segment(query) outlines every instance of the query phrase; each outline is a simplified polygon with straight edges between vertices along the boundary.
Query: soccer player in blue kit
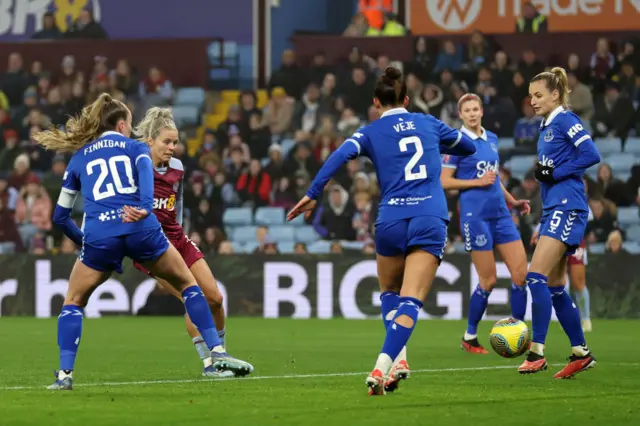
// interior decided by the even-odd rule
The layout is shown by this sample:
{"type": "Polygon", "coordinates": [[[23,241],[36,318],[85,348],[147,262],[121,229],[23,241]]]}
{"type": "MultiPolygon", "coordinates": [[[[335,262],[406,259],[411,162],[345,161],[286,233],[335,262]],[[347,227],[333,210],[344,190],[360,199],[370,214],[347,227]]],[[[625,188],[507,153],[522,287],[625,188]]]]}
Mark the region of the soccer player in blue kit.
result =
{"type": "Polygon", "coordinates": [[[405,107],[408,103],[407,90],[400,71],[389,66],[376,83],[373,102],[382,114],[380,119],[358,130],[329,157],[318,173],[306,195],[288,214],[288,220],[313,209],[326,184],[343,164],[361,155],[367,157],[373,162],[381,189],[381,199],[375,234],[378,274],[381,290],[382,317],[386,328],[386,339],[373,370],[366,380],[370,395],[384,395],[386,385],[395,379],[390,372],[410,337],[444,252],[448,219],[446,198],[440,182],[441,160],[441,143],[443,152],[464,156],[475,153],[475,146],[471,140],[458,131],[450,128],[430,115],[408,113],[405,107]]]}
{"type": "Polygon", "coordinates": [[[228,356],[222,348],[208,304],[196,281],[178,252],[168,241],[156,216],[152,214],[154,183],[153,167],[147,144],[128,138],[132,132],[131,113],[123,103],[103,93],[94,103],[84,108],[80,115],[68,120],[65,132],[55,128],[37,134],[35,138],[44,148],[57,151],[74,152],[64,175],[62,188],[54,214],[54,220],[75,243],[81,246],[81,251],[71,273],[65,301],[58,319],[58,343],[60,351],[60,364],[52,390],[71,390],[73,370],[82,332],[83,311],[93,290],[105,281],[114,270],[120,272],[123,258],[127,256],[142,264],[156,276],[163,278],[182,293],[186,311],[210,349],[212,356],[207,366],[208,376],[228,377],[234,374],[228,371],[218,371],[218,367],[228,356]],[[71,212],[76,196],[80,190],[85,201],[84,226],[81,231],[71,219],[71,212]],[[127,209],[134,209],[147,214],[142,220],[127,224],[122,218],[127,209]]]}
{"type": "Polygon", "coordinates": [[[497,250],[508,268],[512,278],[511,293],[512,316],[520,320],[524,320],[527,303],[527,292],[524,284],[527,271],[527,258],[523,242],[507,207],[507,203],[527,215],[530,211],[529,201],[517,200],[505,189],[497,175],[499,167],[498,138],[494,133],[486,131],[481,124],[483,112],[481,99],[476,94],[467,94],[462,96],[458,102],[459,114],[464,124],[461,131],[473,139],[476,145],[476,153],[467,157],[444,155],[441,180],[444,190],[460,190],[460,225],[465,244],[465,250],[469,251],[480,281],[472,294],[470,302],[467,328],[461,343],[462,349],[475,354],[487,354],[486,349],[478,342],[477,335],[478,325],[486,310],[490,294],[496,284],[497,278],[495,259],[493,249],[497,250]]]}
{"type": "Polygon", "coordinates": [[[536,114],[543,117],[537,148],[538,160],[535,175],[540,182],[543,211],[538,242],[526,278],[526,283],[530,290],[532,299],[532,346],[527,358],[519,368],[521,374],[534,373],[548,369],[544,353],[544,347],[553,308],[563,329],[569,338],[572,348],[572,354],[567,365],[553,377],[559,379],[566,379],[595,366],[596,360],[586,345],[579,312],[571,297],[565,290],[564,284],[567,267],[567,257],[577,250],[584,236],[589,210],[582,178],[587,169],[600,161],[600,157],[590,136],[584,128],[578,116],[568,110],[568,97],[569,91],[565,69],[557,67],[548,72],[540,73],[532,79],[529,88],[532,106],[536,114]]]}

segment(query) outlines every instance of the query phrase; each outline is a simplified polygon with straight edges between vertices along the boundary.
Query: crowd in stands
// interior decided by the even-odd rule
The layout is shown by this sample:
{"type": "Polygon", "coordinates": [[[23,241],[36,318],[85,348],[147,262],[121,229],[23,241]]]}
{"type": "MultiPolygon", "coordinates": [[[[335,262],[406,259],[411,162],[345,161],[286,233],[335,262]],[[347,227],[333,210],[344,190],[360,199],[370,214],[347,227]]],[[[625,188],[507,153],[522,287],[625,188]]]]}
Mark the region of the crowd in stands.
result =
{"type": "MultiPolygon", "coordinates": [[[[476,31],[465,46],[443,40],[435,54],[428,39],[417,37],[414,60],[396,65],[390,52],[372,57],[354,47],[344,63],[328,63],[324,53],[315,54],[310,64],[300,64],[293,50],[284,51],[281,66],[272,73],[268,89],[269,101],[261,108],[255,91],[240,91],[236,103],[229,108],[226,120],[216,128],[205,129],[197,155],[191,156],[181,144],[174,154],[186,165],[185,226],[190,238],[208,253],[230,253],[244,250],[235,243],[224,213],[232,208],[280,207],[288,210],[302,197],[322,163],[342,142],[361,126],[379,117],[371,102],[374,81],[389,64],[403,67],[410,94],[410,110],[434,115],[452,127],[461,127],[456,100],[467,91],[477,93],[484,102],[484,127],[510,143],[499,147],[503,165],[499,174],[505,186],[519,198],[531,199],[532,215],[525,217],[513,216],[529,248],[532,229],[541,216],[540,188],[531,171],[511,168],[521,158],[530,158],[526,168],[533,168],[540,118],[534,116],[528,102],[528,80],[550,66],[525,47],[521,57],[508,57],[491,39],[476,31]]],[[[64,125],[66,117],[106,90],[128,103],[137,117],[150,105],[171,105],[173,89],[169,80],[157,69],[149,69],[146,77],[137,74],[129,61],[98,58],[91,73],[76,71],[74,57],[64,57],[60,70],[43,70],[39,63],[25,64],[16,52],[8,58],[8,67],[0,82],[0,251],[75,252],[75,246],[51,226],[51,214],[68,158],[42,150],[30,140],[32,134],[49,125],[64,125]]],[[[634,39],[615,49],[603,38],[590,59],[569,54],[565,65],[571,82],[571,103],[597,142],[614,140],[622,149],[640,133],[640,77],[640,52],[634,39]]],[[[373,240],[379,190],[371,165],[364,158],[351,161],[327,187],[325,197],[306,224],[330,246],[330,252],[339,253],[351,246],[368,253],[375,252],[373,240]]],[[[615,169],[604,163],[586,181],[594,218],[587,235],[588,242],[605,244],[609,251],[624,250],[622,242],[631,236],[617,223],[618,208],[636,207],[640,202],[640,166],[631,161],[621,180],[615,169]]],[[[267,228],[257,227],[251,251],[274,255],[282,248],[267,228]]],[[[460,238],[456,191],[448,192],[451,218],[449,252],[459,249],[460,238]]],[[[292,243],[288,252],[305,253],[309,249],[303,242],[292,243]]]]}

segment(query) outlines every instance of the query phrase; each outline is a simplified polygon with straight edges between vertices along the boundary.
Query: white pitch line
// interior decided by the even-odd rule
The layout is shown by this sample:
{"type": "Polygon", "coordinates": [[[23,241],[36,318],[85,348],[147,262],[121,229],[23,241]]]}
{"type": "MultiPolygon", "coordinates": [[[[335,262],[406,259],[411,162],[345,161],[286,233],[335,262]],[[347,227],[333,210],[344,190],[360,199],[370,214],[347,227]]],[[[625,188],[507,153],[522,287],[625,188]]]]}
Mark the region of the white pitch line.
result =
{"type": "MultiPolygon", "coordinates": [[[[297,379],[338,377],[363,376],[370,372],[345,372],[343,373],[326,373],[295,375],[259,376],[252,376],[240,378],[223,378],[215,379],[211,378],[170,380],[133,381],[123,382],[82,383],[74,385],[74,387],[96,387],[107,386],[111,387],[122,386],[154,385],[161,384],[178,384],[199,383],[217,381],[225,381],[270,380],[297,379]]],[[[412,370],[411,373],[434,373],[453,372],[476,371],[486,371],[508,369],[516,369],[516,366],[510,365],[504,365],[500,366],[472,367],[433,369],[424,369],[412,370]]],[[[45,389],[45,386],[14,386],[12,387],[0,387],[0,391],[21,390],[40,390],[45,389]]],[[[611,365],[638,367],[640,363],[616,363],[611,365]]],[[[563,366],[566,364],[548,364],[554,367],[563,366]]]]}

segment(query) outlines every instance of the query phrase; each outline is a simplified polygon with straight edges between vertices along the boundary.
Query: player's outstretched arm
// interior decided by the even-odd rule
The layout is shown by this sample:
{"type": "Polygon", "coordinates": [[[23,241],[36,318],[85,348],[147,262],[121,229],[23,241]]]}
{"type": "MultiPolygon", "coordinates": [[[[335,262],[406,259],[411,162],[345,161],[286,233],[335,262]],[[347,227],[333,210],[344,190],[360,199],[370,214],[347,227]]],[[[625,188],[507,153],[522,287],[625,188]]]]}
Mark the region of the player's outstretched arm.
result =
{"type": "Polygon", "coordinates": [[[80,228],[76,225],[71,216],[74,203],[76,198],[76,194],[64,188],[63,188],[53,214],[53,223],[60,227],[64,234],[76,244],[81,247],[84,234],[80,228]]]}
{"type": "Polygon", "coordinates": [[[459,131],[450,127],[438,120],[437,121],[439,128],[438,128],[440,140],[441,153],[445,154],[461,156],[468,156],[473,154],[477,151],[474,143],[470,138],[459,131]]]}

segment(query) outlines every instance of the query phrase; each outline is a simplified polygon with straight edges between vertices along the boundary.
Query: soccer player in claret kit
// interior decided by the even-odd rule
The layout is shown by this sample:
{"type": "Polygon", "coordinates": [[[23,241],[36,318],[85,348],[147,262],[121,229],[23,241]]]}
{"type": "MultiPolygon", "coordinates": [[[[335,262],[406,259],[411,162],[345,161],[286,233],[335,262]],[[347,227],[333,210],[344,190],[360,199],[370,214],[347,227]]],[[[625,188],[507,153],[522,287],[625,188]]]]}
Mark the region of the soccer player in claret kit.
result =
{"type": "Polygon", "coordinates": [[[507,202],[522,213],[527,215],[530,211],[529,201],[517,200],[504,187],[497,176],[499,166],[498,139],[495,134],[484,129],[481,122],[483,111],[481,99],[476,94],[467,94],[462,96],[458,102],[459,114],[464,123],[461,131],[472,139],[476,145],[476,153],[467,157],[444,155],[441,180],[444,190],[460,190],[460,228],[465,241],[465,249],[469,252],[480,281],[472,294],[469,307],[468,325],[461,342],[462,349],[473,354],[488,354],[477,338],[477,327],[486,310],[490,294],[497,281],[497,277],[494,249],[498,251],[510,272],[512,280],[511,289],[511,301],[512,317],[524,321],[527,303],[527,292],[524,283],[527,270],[527,259],[524,245],[507,207],[507,202]]]}
{"type": "Polygon", "coordinates": [[[538,242],[529,269],[526,280],[532,296],[532,327],[533,335],[531,349],[525,361],[519,368],[521,374],[534,373],[548,369],[544,353],[544,347],[553,308],[563,329],[569,338],[573,350],[568,364],[553,377],[560,379],[570,378],[594,366],[596,361],[586,344],[578,309],[564,286],[567,267],[567,257],[578,249],[583,239],[589,214],[587,199],[582,178],[587,169],[600,161],[600,157],[591,138],[582,125],[578,116],[568,110],[568,96],[569,92],[566,73],[563,68],[554,68],[549,72],[543,72],[533,78],[529,87],[532,106],[536,114],[543,117],[537,149],[538,159],[535,175],[540,182],[543,211],[538,242]]]}
{"type": "Polygon", "coordinates": [[[409,370],[406,358],[406,345],[416,324],[418,316],[436,273],[445,249],[448,218],[446,198],[440,181],[441,151],[462,156],[475,153],[475,146],[469,138],[429,115],[409,113],[404,107],[408,104],[407,89],[400,70],[389,66],[375,84],[374,104],[382,112],[381,118],[360,129],[342,144],[327,160],[319,171],[306,195],[288,214],[288,220],[313,209],[326,184],[342,165],[359,156],[366,156],[373,162],[381,189],[381,198],[375,234],[378,274],[381,291],[382,318],[386,329],[386,339],[373,370],[366,380],[370,395],[381,395],[396,388],[399,379],[408,377],[409,370]]]}
{"type": "MultiPolygon", "coordinates": [[[[187,266],[195,277],[205,296],[211,309],[220,343],[215,351],[224,352],[225,318],[222,296],[215,279],[202,253],[195,244],[186,236],[182,227],[183,211],[183,188],[184,168],[180,160],[173,158],[173,153],[178,141],[178,132],[170,109],[153,107],[146,114],[134,131],[150,148],[151,157],[154,167],[154,196],[153,211],[160,223],[165,234],[171,243],[179,252],[187,266]]],[[[187,314],[186,317],[187,330],[204,364],[203,376],[224,375],[229,372],[237,376],[243,376],[253,372],[253,366],[247,362],[228,356],[218,364],[218,371],[214,373],[207,369],[208,360],[211,355],[207,345],[187,314]]],[[[139,212],[128,208],[124,217],[125,221],[138,221],[139,212]]],[[[163,279],[157,278],[159,283],[177,297],[181,295],[163,279]]],[[[138,262],[134,262],[135,268],[153,276],[145,267],[138,262]]]]}
{"type": "Polygon", "coordinates": [[[223,366],[226,353],[214,352],[220,343],[212,316],[204,295],[176,249],[168,241],[156,216],[151,213],[153,204],[153,167],[147,145],[130,138],[132,114],[123,103],[103,93],[94,103],[84,108],[79,116],[68,120],[65,132],[56,128],[35,134],[35,140],[47,150],[73,152],[63,179],[62,189],[54,213],[54,221],[72,241],[81,246],[81,251],[70,275],[68,289],[58,321],[58,344],[60,351],[60,366],[50,390],[71,390],[73,383],[72,375],[81,338],[84,309],[93,290],[107,280],[113,271],[121,271],[123,257],[130,257],[180,291],[188,314],[212,352],[207,361],[207,369],[214,372],[223,366]],[[84,229],[80,231],[71,218],[71,211],[78,191],[82,191],[85,214],[84,229]],[[126,210],[135,210],[140,219],[130,224],[121,219],[126,210]]]}

